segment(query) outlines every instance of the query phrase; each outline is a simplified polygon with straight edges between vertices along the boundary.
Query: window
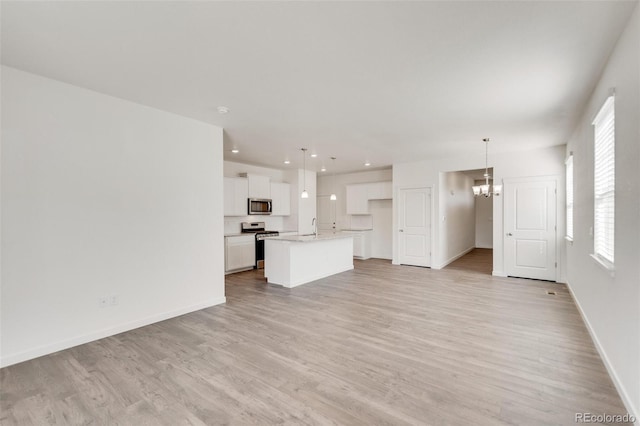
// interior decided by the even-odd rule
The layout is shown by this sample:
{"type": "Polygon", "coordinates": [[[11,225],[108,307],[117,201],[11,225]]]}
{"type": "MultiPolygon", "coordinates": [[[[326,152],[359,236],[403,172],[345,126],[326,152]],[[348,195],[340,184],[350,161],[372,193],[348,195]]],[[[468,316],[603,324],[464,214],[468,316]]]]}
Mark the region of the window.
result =
{"type": "Polygon", "coordinates": [[[610,96],[605,102],[593,122],[595,134],[594,159],[594,253],[596,258],[609,266],[613,266],[614,260],[615,202],[615,129],[614,96],[610,96]]]}
{"type": "Polygon", "coordinates": [[[573,191],[573,155],[570,155],[566,161],[566,229],[566,236],[568,240],[573,240],[573,207],[574,202],[573,191]]]}

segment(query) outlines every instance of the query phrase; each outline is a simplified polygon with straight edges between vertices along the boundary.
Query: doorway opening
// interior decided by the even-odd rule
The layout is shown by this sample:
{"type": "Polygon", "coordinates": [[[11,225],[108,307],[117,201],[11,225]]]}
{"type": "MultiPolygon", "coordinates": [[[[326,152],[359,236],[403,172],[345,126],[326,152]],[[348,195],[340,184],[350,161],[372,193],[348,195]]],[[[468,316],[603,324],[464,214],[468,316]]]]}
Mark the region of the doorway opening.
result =
{"type": "Polygon", "coordinates": [[[552,281],[556,281],[558,277],[557,262],[558,243],[557,216],[557,191],[559,176],[540,176],[505,179],[504,203],[504,264],[506,276],[552,281]]]}
{"type": "Polygon", "coordinates": [[[457,270],[472,272],[476,272],[485,275],[492,275],[493,263],[493,249],[475,248],[447,266],[446,269],[457,270]]]}
{"type": "MultiPolygon", "coordinates": [[[[493,197],[474,196],[471,186],[485,184],[485,169],[470,170],[440,173],[439,187],[440,191],[441,237],[443,242],[444,260],[442,267],[491,275],[493,268],[493,197]]],[[[488,171],[490,176],[494,175],[492,167],[488,171]]],[[[488,183],[493,184],[491,178],[488,183]]]]}

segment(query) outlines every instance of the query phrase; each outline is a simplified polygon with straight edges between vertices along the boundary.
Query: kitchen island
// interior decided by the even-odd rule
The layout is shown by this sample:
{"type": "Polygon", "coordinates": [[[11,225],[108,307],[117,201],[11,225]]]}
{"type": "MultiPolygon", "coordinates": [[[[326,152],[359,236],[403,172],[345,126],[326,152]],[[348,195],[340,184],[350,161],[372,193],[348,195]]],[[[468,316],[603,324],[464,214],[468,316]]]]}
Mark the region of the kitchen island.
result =
{"type": "Polygon", "coordinates": [[[281,285],[290,288],[342,272],[353,269],[353,238],[351,234],[333,233],[326,234],[294,236],[282,236],[265,239],[265,277],[269,283],[281,285]]]}

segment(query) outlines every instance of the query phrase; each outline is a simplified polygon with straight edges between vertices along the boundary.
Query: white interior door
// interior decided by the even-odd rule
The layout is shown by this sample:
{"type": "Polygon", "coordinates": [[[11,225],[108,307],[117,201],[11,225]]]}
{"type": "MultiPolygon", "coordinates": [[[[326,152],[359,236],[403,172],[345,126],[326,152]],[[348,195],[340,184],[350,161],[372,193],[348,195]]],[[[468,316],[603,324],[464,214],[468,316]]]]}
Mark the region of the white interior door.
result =
{"type": "Polygon", "coordinates": [[[375,258],[392,260],[393,256],[392,250],[393,240],[393,211],[392,200],[383,199],[385,200],[373,200],[369,201],[369,205],[372,219],[371,246],[371,256],[375,258]]]}
{"type": "Polygon", "coordinates": [[[431,188],[418,188],[416,189],[399,189],[398,233],[399,263],[408,265],[423,266],[427,267],[431,266],[431,188]]]}
{"type": "Polygon", "coordinates": [[[527,181],[505,182],[504,201],[505,262],[506,274],[510,276],[556,281],[556,180],[552,178],[533,178],[527,181]]]}
{"type": "Polygon", "coordinates": [[[318,230],[330,230],[334,229],[335,224],[336,220],[336,201],[331,201],[329,196],[317,196],[317,210],[318,230]]]}

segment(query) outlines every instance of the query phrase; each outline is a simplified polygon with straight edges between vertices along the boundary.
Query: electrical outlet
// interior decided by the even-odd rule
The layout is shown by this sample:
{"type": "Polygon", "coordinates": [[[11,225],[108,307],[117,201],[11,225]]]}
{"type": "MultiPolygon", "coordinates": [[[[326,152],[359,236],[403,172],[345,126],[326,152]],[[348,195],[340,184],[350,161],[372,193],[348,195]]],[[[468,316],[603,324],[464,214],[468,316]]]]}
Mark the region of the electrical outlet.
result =
{"type": "Polygon", "coordinates": [[[98,299],[98,303],[100,308],[104,308],[108,306],[108,298],[106,297],[101,297],[98,299]]]}
{"type": "Polygon", "coordinates": [[[112,295],[109,299],[109,303],[111,306],[115,306],[119,304],[119,296],[117,295],[112,295]]]}

